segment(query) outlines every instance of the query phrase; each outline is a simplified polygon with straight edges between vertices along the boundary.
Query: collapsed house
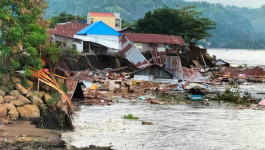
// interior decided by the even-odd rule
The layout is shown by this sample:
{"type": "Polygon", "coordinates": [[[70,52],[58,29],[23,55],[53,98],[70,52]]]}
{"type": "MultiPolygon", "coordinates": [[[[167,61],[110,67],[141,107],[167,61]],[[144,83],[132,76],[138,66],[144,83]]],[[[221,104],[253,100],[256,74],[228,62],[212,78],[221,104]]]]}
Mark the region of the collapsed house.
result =
{"type": "Polygon", "coordinates": [[[102,14],[88,13],[88,23],[93,23],[89,25],[84,23],[71,23],[57,24],[54,29],[49,30],[51,42],[55,42],[65,47],[72,49],[76,49],[85,58],[79,59],[74,67],[72,62],[65,65],[68,68],[75,70],[98,69],[103,70],[107,68],[119,68],[127,66],[133,66],[139,70],[133,74],[136,75],[144,75],[149,76],[148,79],[153,78],[187,80],[194,82],[201,82],[203,78],[200,73],[195,70],[182,67],[182,64],[191,64],[186,62],[191,52],[188,45],[186,45],[182,37],[178,36],[157,34],[129,33],[134,31],[130,29],[123,29],[129,31],[122,34],[114,29],[113,25],[109,26],[110,22],[108,20],[116,21],[118,20],[113,18],[121,17],[119,15],[109,14],[105,15],[105,21],[98,21],[102,14]]]}

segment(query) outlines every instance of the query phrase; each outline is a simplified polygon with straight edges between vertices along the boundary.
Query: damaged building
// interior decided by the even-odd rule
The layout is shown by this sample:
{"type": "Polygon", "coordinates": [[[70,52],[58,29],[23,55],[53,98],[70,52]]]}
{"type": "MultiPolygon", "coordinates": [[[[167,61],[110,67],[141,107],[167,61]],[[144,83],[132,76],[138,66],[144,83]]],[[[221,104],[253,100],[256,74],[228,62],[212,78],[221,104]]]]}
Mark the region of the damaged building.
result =
{"type": "MultiPolygon", "coordinates": [[[[75,49],[82,55],[75,61],[64,61],[59,65],[70,70],[75,70],[75,71],[88,69],[93,70],[102,70],[110,68],[121,68],[127,66],[133,66],[139,70],[133,74],[136,76],[139,75],[152,76],[152,78],[175,79],[183,79],[188,78],[192,81],[196,79],[198,81],[200,77],[196,70],[186,70],[192,65],[198,67],[202,63],[191,59],[199,59],[204,57],[205,53],[200,50],[199,52],[194,52],[194,56],[190,56],[195,49],[191,50],[184,40],[181,36],[155,34],[133,33],[132,28],[128,31],[132,33],[125,32],[122,34],[112,27],[108,21],[100,21],[92,18],[94,13],[89,13],[90,21],[88,22],[93,24],[79,23],[69,23],[57,24],[54,29],[49,30],[51,42],[55,42],[64,47],[70,49],[75,49]],[[189,72],[194,72],[188,75],[193,77],[187,77],[189,72]],[[183,64],[187,69],[183,68],[183,64]]],[[[114,21],[115,15],[106,14],[114,21]]],[[[120,28],[119,31],[124,32],[120,28]]],[[[206,61],[202,59],[204,63],[206,61]]]]}

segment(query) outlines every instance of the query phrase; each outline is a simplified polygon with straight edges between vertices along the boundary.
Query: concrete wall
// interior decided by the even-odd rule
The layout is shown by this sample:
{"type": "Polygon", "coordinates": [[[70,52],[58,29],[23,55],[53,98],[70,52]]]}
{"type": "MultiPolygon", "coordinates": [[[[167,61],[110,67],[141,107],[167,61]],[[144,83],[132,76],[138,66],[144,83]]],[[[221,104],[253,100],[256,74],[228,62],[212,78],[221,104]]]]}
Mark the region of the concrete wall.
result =
{"type": "Polygon", "coordinates": [[[153,45],[148,43],[134,43],[134,45],[141,53],[145,53],[150,52],[155,49],[154,48],[154,47],[158,47],[159,48],[165,47],[165,45],[163,44],[156,44],[156,46],[153,45]]]}
{"type": "Polygon", "coordinates": [[[116,29],[115,25],[115,21],[116,21],[115,17],[97,17],[89,15],[88,16],[88,22],[86,23],[91,24],[92,24],[92,20],[93,22],[93,23],[97,21],[102,21],[103,22],[114,29],[116,29]]]}

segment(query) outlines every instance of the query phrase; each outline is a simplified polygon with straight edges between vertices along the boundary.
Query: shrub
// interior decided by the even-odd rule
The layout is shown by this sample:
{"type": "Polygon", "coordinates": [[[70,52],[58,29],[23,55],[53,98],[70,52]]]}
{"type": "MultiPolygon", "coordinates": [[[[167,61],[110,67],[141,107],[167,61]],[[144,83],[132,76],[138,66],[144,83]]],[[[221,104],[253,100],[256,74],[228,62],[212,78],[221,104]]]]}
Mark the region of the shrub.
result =
{"type": "Polygon", "coordinates": [[[125,119],[134,120],[138,120],[139,118],[135,116],[131,115],[133,114],[127,114],[129,115],[124,115],[123,119],[124,118],[125,119]]]}
{"type": "Polygon", "coordinates": [[[51,106],[55,105],[57,101],[58,101],[60,97],[59,93],[52,93],[51,95],[52,99],[51,97],[47,102],[47,106],[51,106]]]}
{"type": "Polygon", "coordinates": [[[217,95],[217,100],[220,101],[229,102],[237,104],[245,104],[249,101],[247,100],[252,96],[248,93],[246,91],[242,97],[240,95],[239,89],[238,87],[234,87],[231,89],[232,88],[228,88],[222,93],[217,95]]]}

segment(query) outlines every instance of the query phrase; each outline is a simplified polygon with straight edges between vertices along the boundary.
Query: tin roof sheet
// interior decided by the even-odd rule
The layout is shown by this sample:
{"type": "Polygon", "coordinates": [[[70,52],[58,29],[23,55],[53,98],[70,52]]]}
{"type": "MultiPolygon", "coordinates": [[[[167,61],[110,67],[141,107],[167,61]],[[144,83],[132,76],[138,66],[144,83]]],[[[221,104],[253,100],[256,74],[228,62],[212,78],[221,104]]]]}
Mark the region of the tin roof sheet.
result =
{"type": "Polygon", "coordinates": [[[104,35],[116,35],[120,36],[122,34],[118,32],[103,22],[102,21],[98,21],[94,23],[81,30],[76,33],[76,35],[85,35],[89,34],[104,35]]]}
{"type": "Polygon", "coordinates": [[[121,43],[121,49],[118,53],[123,57],[125,58],[136,67],[140,69],[141,68],[143,68],[149,65],[151,64],[147,61],[147,60],[142,54],[131,42],[126,36],[121,36],[119,39],[121,43]]]}
{"type": "Polygon", "coordinates": [[[78,23],[62,23],[64,24],[59,24],[55,25],[55,28],[54,29],[50,29],[47,31],[50,36],[54,34],[57,35],[73,38],[76,33],[84,28],[88,26],[88,24],[78,23]]]}
{"type": "Polygon", "coordinates": [[[157,34],[152,34],[136,33],[124,33],[129,40],[134,42],[135,43],[149,43],[162,44],[166,44],[181,45],[185,44],[185,43],[182,37],[180,36],[169,35],[157,34]]]}

